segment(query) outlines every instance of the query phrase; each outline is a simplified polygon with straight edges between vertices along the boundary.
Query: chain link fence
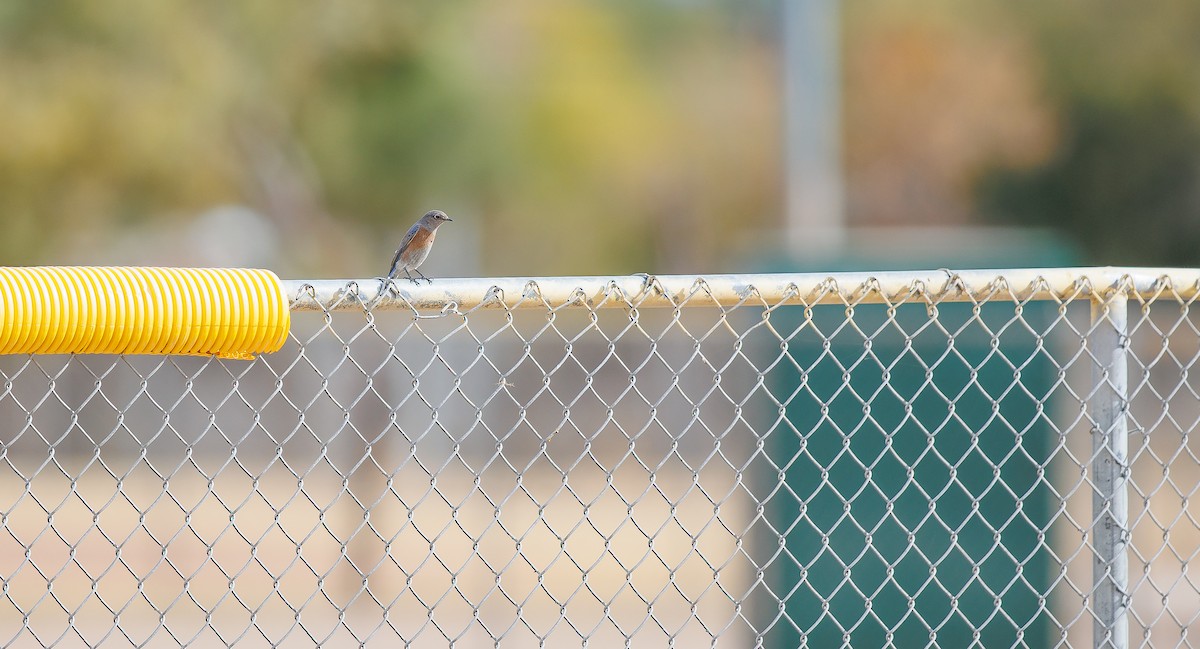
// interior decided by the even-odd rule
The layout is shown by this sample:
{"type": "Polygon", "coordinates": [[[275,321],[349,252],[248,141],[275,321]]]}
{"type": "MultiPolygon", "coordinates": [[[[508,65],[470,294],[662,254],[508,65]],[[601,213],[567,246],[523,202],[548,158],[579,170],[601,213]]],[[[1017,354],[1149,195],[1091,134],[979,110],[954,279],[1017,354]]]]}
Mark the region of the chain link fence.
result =
{"type": "Polygon", "coordinates": [[[1197,646],[1200,586],[1189,568],[1200,547],[1197,362],[1200,357],[1200,313],[1191,311],[1200,283],[1195,271],[1077,269],[818,275],[442,280],[431,285],[383,287],[376,282],[288,282],[294,310],[291,338],[281,352],[250,361],[148,356],[11,356],[0,359],[0,575],[0,645],[18,647],[135,646],[744,646],[748,647],[1197,646]]]}

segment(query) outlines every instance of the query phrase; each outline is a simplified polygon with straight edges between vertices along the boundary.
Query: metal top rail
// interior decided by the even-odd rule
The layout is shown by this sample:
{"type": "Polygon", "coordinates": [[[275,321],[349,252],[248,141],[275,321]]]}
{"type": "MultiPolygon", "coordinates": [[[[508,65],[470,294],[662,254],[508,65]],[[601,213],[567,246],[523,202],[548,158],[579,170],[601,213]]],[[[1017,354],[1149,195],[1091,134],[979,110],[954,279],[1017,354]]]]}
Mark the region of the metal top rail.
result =
{"type": "Polygon", "coordinates": [[[1052,300],[1087,299],[1097,292],[1121,290],[1130,298],[1152,298],[1168,290],[1178,299],[1193,300],[1200,292],[1200,269],[1109,267],[905,271],[712,275],[651,275],[524,278],[447,278],[416,285],[402,278],[389,287],[387,281],[379,278],[332,280],[283,280],[293,311],[359,310],[363,308],[432,311],[485,308],[638,307],[672,307],[687,303],[727,306],[738,305],[873,303],[974,301],[1000,296],[1018,300],[1052,300]]]}

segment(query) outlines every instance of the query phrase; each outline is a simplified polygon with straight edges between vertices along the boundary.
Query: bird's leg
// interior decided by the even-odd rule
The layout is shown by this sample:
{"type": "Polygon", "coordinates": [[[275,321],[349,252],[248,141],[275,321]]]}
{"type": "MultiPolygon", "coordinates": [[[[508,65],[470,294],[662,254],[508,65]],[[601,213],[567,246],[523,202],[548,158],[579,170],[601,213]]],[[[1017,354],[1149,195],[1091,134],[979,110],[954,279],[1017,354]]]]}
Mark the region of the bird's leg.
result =
{"type": "Polygon", "coordinates": [[[426,280],[428,283],[432,284],[432,280],[429,278],[423,275],[419,269],[414,269],[420,277],[420,278],[426,280]]]}
{"type": "Polygon", "coordinates": [[[405,270],[406,276],[409,281],[415,284],[419,284],[419,281],[417,279],[413,278],[408,268],[403,269],[405,270]]]}

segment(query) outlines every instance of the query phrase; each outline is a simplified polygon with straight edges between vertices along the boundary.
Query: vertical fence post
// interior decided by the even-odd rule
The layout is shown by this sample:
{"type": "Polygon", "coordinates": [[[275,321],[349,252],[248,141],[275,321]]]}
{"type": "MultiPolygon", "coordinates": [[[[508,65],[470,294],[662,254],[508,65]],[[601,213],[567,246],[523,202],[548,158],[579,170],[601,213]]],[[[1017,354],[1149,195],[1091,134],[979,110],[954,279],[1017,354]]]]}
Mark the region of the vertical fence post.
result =
{"type": "Polygon", "coordinates": [[[1127,444],[1127,413],[1128,409],[1127,380],[1127,298],[1121,286],[1109,296],[1094,294],[1091,304],[1091,328],[1087,343],[1093,357],[1093,390],[1089,400],[1089,408],[1092,421],[1092,458],[1093,492],[1092,522],[1094,555],[1093,584],[1094,648],[1123,649],[1128,646],[1128,625],[1127,612],[1129,600],[1127,548],[1130,540],[1127,485],[1130,473],[1127,444]]]}

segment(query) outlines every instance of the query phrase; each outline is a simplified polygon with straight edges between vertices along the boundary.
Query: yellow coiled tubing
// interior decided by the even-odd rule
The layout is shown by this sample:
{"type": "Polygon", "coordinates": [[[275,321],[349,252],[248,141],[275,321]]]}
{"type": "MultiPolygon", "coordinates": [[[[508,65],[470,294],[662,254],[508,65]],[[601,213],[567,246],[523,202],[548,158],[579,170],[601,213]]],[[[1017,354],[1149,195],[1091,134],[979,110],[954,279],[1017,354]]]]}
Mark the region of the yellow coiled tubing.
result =
{"type": "Polygon", "coordinates": [[[255,269],[212,269],[125,267],[0,267],[0,354],[51,354],[74,353],[215,355],[225,358],[251,359],[254,354],[275,352],[284,344],[290,325],[289,303],[279,278],[271,271],[255,269]]]}

